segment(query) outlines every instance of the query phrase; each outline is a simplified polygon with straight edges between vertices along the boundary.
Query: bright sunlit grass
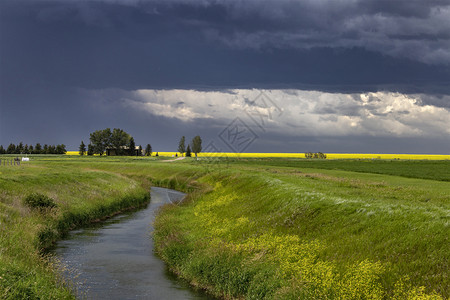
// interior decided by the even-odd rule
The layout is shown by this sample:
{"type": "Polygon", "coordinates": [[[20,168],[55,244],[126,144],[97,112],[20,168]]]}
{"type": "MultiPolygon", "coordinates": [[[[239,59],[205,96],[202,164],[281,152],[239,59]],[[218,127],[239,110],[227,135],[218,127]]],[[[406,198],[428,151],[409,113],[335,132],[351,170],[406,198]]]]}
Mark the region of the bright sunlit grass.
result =
{"type": "MultiPolygon", "coordinates": [[[[442,299],[448,294],[445,262],[448,255],[444,250],[446,241],[447,182],[442,182],[387,175],[386,164],[393,169],[407,164],[412,174],[420,173],[413,170],[426,171],[429,161],[370,161],[372,172],[382,172],[382,174],[344,172],[335,170],[308,169],[304,167],[282,168],[266,164],[261,165],[249,159],[236,164],[231,164],[230,170],[196,179],[210,187],[208,193],[192,195],[185,205],[167,207],[158,215],[155,225],[155,238],[158,252],[171,268],[188,280],[226,298],[275,299],[442,299]]],[[[335,163],[317,160],[300,160],[312,164],[335,163]]],[[[347,164],[369,164],[353,160],[340,162],[347,164]]]]}

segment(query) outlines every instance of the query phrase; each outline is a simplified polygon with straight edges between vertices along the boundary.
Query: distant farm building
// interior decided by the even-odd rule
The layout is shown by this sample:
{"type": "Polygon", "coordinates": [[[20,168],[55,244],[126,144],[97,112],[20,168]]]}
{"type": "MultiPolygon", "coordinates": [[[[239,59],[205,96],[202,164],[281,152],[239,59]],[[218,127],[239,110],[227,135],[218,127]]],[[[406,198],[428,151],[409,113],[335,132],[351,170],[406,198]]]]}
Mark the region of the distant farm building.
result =
{"type": "MultiPolygon", "coordinates": [[[[117,149],[113,148],[106,148],[106,155],[109,156],[128,155],[129,147],[125,146],[121,146],[123,147],[120,147],[122,153],[116,153],[118,152],[117,149]]],[[[139,146],[136,146],[135,149],[133,156],[141,156],[142,154],[140,151],[139,146]]]]}

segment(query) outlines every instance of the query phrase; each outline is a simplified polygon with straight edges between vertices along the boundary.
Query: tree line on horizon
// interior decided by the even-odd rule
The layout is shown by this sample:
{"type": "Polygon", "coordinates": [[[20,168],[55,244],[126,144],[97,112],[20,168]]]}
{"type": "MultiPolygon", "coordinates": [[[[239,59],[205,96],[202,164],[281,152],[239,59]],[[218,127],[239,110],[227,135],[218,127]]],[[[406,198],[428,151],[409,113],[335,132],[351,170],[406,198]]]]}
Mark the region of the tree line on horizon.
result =
{"type": "MultiPolygon", "coordinates": [[[[90,134],[90,142],[87,146],[82,140],[79,149],[79,155],[92,155],[96,154],[101,156],[105,154],[109,154],[113,153],[117,156],[151,156],[153,152],[151,144],[147,144],[144,151],[141,145],[136,152],[136,145],[133,137],[123,130],[119,128],[115,128],[111,131],[110,127],[102,130],[97,130],[91,133],[90,134]]],[[[197,135],[192,139],[191,143],[186,146],[185,136],[182,136],[179,142],[178,151],[182,156],[190,157],[194,153],[196,157],[202,151],[202,141],[201,137],[197,135]]],[[[159,156],[157,151],[156,156],[159,156]]]]}
{"type": "Polygon", "coordinates": [[[178,151],[182,156],[190,157],[191,157],[193,152],[197,158],[198,154],[202,151],[202,141],[201,137],[198,135],[192,139],[191,143],[186,146],[185,141],[185,136],[181,137],[179,142],[178,151]]]}
{"type": "MultiPolygon", "coordinates": [[[[146,144],[145,151],[140,144],[137,148],[133,137],[122,129],[116,128],[112,130],[109,128],[101,130],[96,130],[90,134],[90,142],[87,146],[82,140],[79,149],[79,155],[95,155],[93,154],[103,155],[108,151],[114,151],[114,155],[124,156],[125,155],[133,156],[140,155],[150,156],[154,153],[150,144],[146,144]]],[[[37,143],[35,146],[21,143],[17,145],[11,143],[6,149],[0,144],[0,154],[66,154],[67,152],[65,144],[55,145],[50,145],[37,143]]],[[[181,156],[191,157],[193,154],[197,157],[202,150],[202,138],[197,134],[187,146],[185,136],[182,136],[179,142],[178,151],[181,156]]],[[[155,156],[159,156],[157,152],[155,156]]]]}
{"type": "Polygon", "coordinates": [[[16,145],[11,142],[6,149],[0,144],[0,154],[64,154],[67,152],[66,147],[64,144],[55,145],[51,145],[45,144],[43,146],[38,142],[34,147],[31,143],[30,145],[26,144],[25,145],[21,142],[16,145]]]}

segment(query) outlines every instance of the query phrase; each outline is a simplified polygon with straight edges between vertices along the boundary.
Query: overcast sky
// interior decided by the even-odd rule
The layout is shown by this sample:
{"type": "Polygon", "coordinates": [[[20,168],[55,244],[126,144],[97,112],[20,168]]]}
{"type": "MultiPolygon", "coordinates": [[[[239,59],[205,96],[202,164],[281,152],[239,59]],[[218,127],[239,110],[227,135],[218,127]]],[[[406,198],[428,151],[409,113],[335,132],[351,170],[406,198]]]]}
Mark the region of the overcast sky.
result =
{"type": "Polygon", "coordinates": [[[81,141],[88,142],[90,131],[107,128],[121,128],[134,136],[137,144],[152,144],[154,151],[175,151],[182,134],[189,140],[196,135],[202,136],[206,149],[229,152],[315,152],[422,153],[450,154],[450,0],[440,0],[159,0],[0,0],[0,144],[19,143],[66,144],[69,150],[76,150],[81,141]]]}

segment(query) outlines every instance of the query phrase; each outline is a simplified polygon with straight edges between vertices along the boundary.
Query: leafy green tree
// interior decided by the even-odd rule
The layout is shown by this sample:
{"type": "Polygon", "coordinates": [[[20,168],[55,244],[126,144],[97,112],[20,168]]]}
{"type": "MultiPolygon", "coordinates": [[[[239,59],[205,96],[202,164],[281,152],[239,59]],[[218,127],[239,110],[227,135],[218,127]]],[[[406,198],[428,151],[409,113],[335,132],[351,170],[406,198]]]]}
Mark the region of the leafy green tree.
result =
{"type": "Polygon", "coordinates": [[[17,145],[16,150],[16,154],[20,154],[24,151],[24,147],[23,142],[21,142],[17,145]]]}
{"type": "Polygon", "coordinates": [[[190,145],[188,145],[186,151],[186,157],[191,157],[191,150],[190,145]]]}
{"type": "Polygon", "coordinates": [[[5,154],[6,152],[6,150],[2,147],[4,146],[0,145],[0,154],[5,154]]]}
{"type": "Polygon", "coordinates": [[[128,148],[129,152],[128,155],[132,156],[136,155],[135,146],[136,148],[135,142],[133,137],[131,137],[129,141],[129,150],[128,148]]]}
{"type": "Polygon", "coordinates": [[[110,146],[111,137],[112,133],[110,129],[111,128],[107,128],[103,130],[97,130],[90,134],[90,141],[93,147],[93,150],[95,154],[103,155],[106,149],[106,148],[110,146]]]}
{"type": "Polygon", "coordinates": [[[182,136],[179,142],[178,151],[182,156],[183,156],[183,155],[186,151],[185,140],[185,136],[182,136]]]}
{"type": "Polygon", "coordinates": [[[48,148],[49,148],[47,144],[44,144],[44,145],[41,151],[42,154],[48,154],[48,148]]]}
{"type": "Polygon", "coordinates": [[[86,146],[82,140],[81,143],[79,147],[79,155],[82,156],[85,154],[86,150],[86,146]]]}
{"type": "Polygon", "coordinates": [[[150,144],[147,144],[146,148],[145,149],[145,155],[147,156],[151,156],[152,154],[152,148],[150,144]]]}
{"type": "Polygon", "coordinates": [[[29,148],[29,152],[30,154],[34,153],[34,150],[33,145],[30,145],[29,148]]]}
{"type": "Polygon", "coordinates": [[[37,154],[41,154],[42,150],[42,147],[40,143],[37,143],[34,149],[34,153],[37,154]]]}
{"type": "Polygon", "coordinates": [[[11,154],[17,154],[17,145],[13,144],[12,143],[13,147],[10,149],[12,150],[11,154]]]}
{"type": "Polygon", "coordinates": [[[125,149],[129,144],[132,137],[127,133],[123,130],[119,128],[114,128],[112,132],[109,127],[103,130],[97,130],[90,134],[90,143],[92,144],[94,153],[98,154],[103,155],[106,149],[110,149],[114,151],[116,155],[126,155],[131,153],[125,149]]]}
{"type": "Polygon", "coordinates": [[[129,144],[131,136],[123,130],[118,128],[114,128],[111,134],[109,146],[115,150],[117,156],[118,155],[124,155],[125,149],[123,148],[129,144]]]}
{"type": "Polygon", "coordinates": [[[7,148],[6,153],[9,154],[14,154],[16,150],[16,146],[12,143],[10,143],[10,144],[7,148]]]}
{"type": "Polygon", "coordinates": [[[142,156],[142,150],[143,150],[141,145],[139,145],[139,151],[138,155],[141,156],[142,156]]]}
{"type": "Polygon", "coordinates": [[[201,137],[197,135],[197,136],[194,137],[191,144],[192,144],[192,152],[195,153],[196,159],[199,153],[202,151],[202,141],[201,137]]]}
{"type": "Polygon", "coordinates": [[[87,155],[89,156],[93,156],[94,154],[94,148],[92,144],[90,144],[92,143],[88,144],[87,151],[87,155]]]}
{"type": "Polygon", "coordinates": [[[49,145],[48,147],[47,154],[56,154],[56,147],[53,145],[49,145]]]}
{"type": "Polygon", "coordinates": [[[60,144],[56,146],[55,150],[55,154],[58,154],[63,155],[61,154],[66,154],[67,150],[66,152],[66,146],[64,144],[60,144]]]}

